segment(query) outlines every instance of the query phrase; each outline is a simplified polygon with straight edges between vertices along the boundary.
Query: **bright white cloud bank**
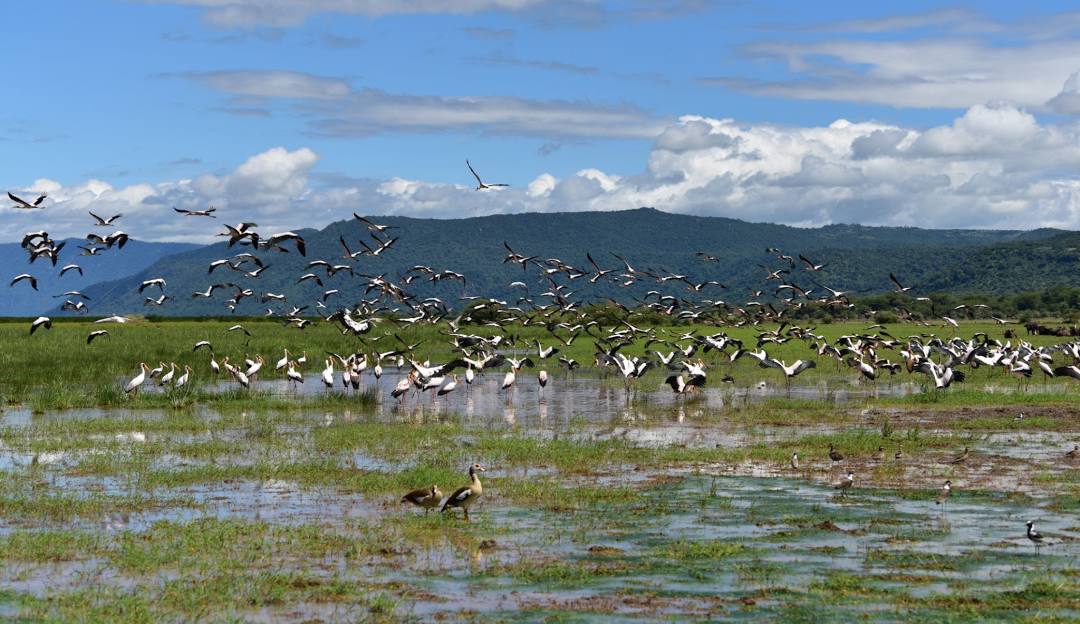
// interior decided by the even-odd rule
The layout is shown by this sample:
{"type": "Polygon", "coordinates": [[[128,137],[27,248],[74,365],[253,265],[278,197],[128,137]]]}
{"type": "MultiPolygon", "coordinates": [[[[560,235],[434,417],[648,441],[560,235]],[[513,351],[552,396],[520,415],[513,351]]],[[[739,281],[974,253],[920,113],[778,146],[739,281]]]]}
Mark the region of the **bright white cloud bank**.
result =
{"type": "Polygon", "coordinates": [[[471,186],[395,178],[390,180],[345,179],[322,185],[310,175],[319,157],[309,149],[274,148],[253,156],[228,174],[117,188],[95,179],[67,187],[46,179],[27,184],[22,191],[49,191],[45,211],[21,211],[3,207],[3,239],[13,240],[29,229],[46,228],[55,236],[83,235],[90,230],[87,209],[103,216],[124,212],[120,225],[134,237],[151,240],[211,240],[222,222],[254,221],[267,229],[318,227],[356,212],[446,218],[528,211],[622,210],[649,205],[667,211],[814,226],[837,222],[928,227],[1029,228],[1044,226],[1080,229],[1080,181],[1080,123],[1041,124],[1030,113],[1009,104],[975,105],[948,125],[920,130],[876,123],[851,123],[841,119],[825,127],[744,126],[732,121],[686,115],[659,135],[641,172],[628,176],[589,168],[562,179],[541,172],[528,184],[498,191],[476,192],[471,186]],[[218,222],[177,216],[171,207],[202,207],[216,205],[222,218],[218,222]]]}

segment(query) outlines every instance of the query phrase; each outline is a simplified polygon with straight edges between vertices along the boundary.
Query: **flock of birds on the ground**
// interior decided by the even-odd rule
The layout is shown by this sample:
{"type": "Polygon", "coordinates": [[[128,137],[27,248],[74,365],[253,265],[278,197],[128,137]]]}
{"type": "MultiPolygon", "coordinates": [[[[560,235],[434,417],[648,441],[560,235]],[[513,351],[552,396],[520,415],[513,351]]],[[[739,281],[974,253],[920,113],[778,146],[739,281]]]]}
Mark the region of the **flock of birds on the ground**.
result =
{"type": "MultiPolygon", "coordinates": [[[[940,315],[929,298],[910,295],[913,288],[889,273],[892,291],[928,305],[944,332],[896,337],[879,323],[833,341],[789,319],[790,313],[808,306],[852,308],[851,292],[824,286],[818,277],[828,264],[770,246],[771,265],[762,265],[762,285],[741,306],[703,295],[728,288],[717,280],[632,265],[629,258],[613,253],[614,262],[606,267],[588,252],[583,265],[516,250],[505,240],[503,263],[521,267],[523,277],[508,286],[523,293],[515,302],[465,295],[466,275],[454,270],[417,264],[400,276],[358,271],[357,262],[366,258],[373,266],[401,240],[400,228],[353,213],[360,236],[354,245],[341,236],[341,256],[310,260],[295,282],[313,284],[324,290],[309,303],[293,304],[284,293],[258,292],[257,281],[270,266],[265,254],[294,252],[307,258],[307,242],[292,230],[264,236],[255,223],[226,224],[217,235],[226,239],[226,247],[247,249],[209,263],[207,275],[230,270],[238,280],[213,283],[189,296],[209,299],[226,292],[225,308],[231,312],[247,297],[292,306],[280,315],[284,324],[301,330],[319,321],[338,325],[342,334],[360,339],[351,354],[326,353],[319,378],[328,390],[336,386],[335,365],[344,388],[358,389],[366,373],[380,379],[384,363],[408,371],[389,393],[400,402],[429,393],[432,401],[456,391],[461,369],[467,387],[490,369],[507,368],[500,386],[510,401],[523,367],[538,367],[537,382],[542,392],[550,379],[545,361],[572,371],[582,364],[559,353],[584,335],[595,343],[593,366],[623,378],[629,397],[637,382],[653,369],[667,369],[664,381],[676,395],[695,395],[712,379],[734,383],[730,370],[714,373],[710,370],[745,359],[781,373],[786,383],[820,363],[833,362],[838,371],[850,369],[869,382],[903,372],[924,375],[926,385],[940,391],[965,380],[965,370],[985,367],[1014,376],[1024,385],[1035,375],[1080,379],[1080,341],[1040,347],[1018,338],[1004,342],[979,332],[968,338],[957,336],[961,318],[987,318],[1004,325],[1014,322],[991,314],[986,305],[959,306],[940,315]],[[440,364],[415,357],[420,343],[409,344],[395,332],[375,332],[376,327],[438,324],[454,357],[440,364]],[[633,309],[610,298],[597,307],[580,295],[599,281],[621,287],[655,283],[633,309]],[[717,327],[761,326],[752,345],[720,331],[658,329],[640,318],[657,314],[675,321],[717,327]],[[326,281],[341,273],[360,281],[361,299],[333,310],[328,302],[343,295],[340,288],[325,289],[326,281]],[[412,293],[417,281],[461,283],[459,303],[412,293]],[[770,354],[768,348],[802,342],[807,356],[790,362],[770,354]],[[526,343],[515,330],[529,326],[542,328],[550,338],[526,343]],[[493,327],[493,337],[469,332],[469,326],[493,327]],[[530,298],[530,283],[541,283],[547,290],[530,298]],[[625,355],[641,344],[648,355],[625,355]]],[[[192,351],[207,350],[210,373],[228,375],[245,389],[256,383],[268,362],[261,354],[234,362],[217,356],[210,341],[195,343],[192,351]]],[[[138,373],[125,384],[125,392],[134,393],[153,379],[160,386],[180,388],[192,383],[193,367],[161,362],[154,368],[140,361],[138,373]]],[[[32,265],[43,259],[56,268],[65,245],[43,231],[27,232],[21,241],[32,265]]],[[[96,256],[125,247],[130,235],[118,229],[106,235],[89,232],[78,256],[96,256]]],[[[307,353],[297,356],[286,349],[272,369],[291,384],[303,384],[307,353]]],[[[164,276],[142,281],[138,288],[146,306],[163,306],[173,299],[164,276]]],[[[482,492],[477,465],[470,467],[470,484],[451,495],[442,506],[465,509],[482,492]]],[[[57,295],[64,311],[87,313],[88,295],[74,289],[57,295]]],[[[441,492],[434,486],[408,494],[404,499],[426,508],[441,504],[441,492]]],[[[199,210],[172,208],[179,218],[218,219],[214,207],[199,210]]],[[[9,192],[14,209],[45,209],[46,193],[29,202],[9,192]]],[[[90,211],[93,227],[114,228],[123,215],[101,216],[90,211]]],[[[24,283],[37,291],[37,277],[23,272],[10,281],[12,287],[24,283]]],[[[52,327],[52,319],[43,315],[31,322],[29,334],[52,327]]],[[[931,324],[900,306],[897,317],[930,328],[931,324]]],[[[466,160],[479,192],[507,185],[484,182],[466,160]]],[[[95,329],[86,336],[87,345],[110,334],[107,329],[95,329]]],[[[96,320],[95,324],[130,322],[127,316],[114,315],[96,320]]],[[[695,253],[702,263],[719,263],[722,259],[705,251],[695,253]]],[[[78,263],[62,264],[58,275],[84,271],[78,263]]],[[[854,485],[853,473],[837,485],[844,493],[854,485]]],[[[241,323],[226,330],[252,335],[241,323]]],[[[940,502],[947,500],[952,483],[946,481],[940,502]]],[[[1030,526],[1028,536],[1037,543],[1040,539],[1030,526]]]]}

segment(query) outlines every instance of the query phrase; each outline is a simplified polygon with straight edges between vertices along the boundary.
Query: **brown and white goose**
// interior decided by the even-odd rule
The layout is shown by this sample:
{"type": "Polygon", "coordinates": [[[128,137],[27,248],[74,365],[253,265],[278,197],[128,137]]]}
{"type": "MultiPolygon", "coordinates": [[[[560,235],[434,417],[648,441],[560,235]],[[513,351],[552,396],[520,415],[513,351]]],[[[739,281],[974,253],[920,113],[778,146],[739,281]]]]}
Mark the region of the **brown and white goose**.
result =
{"type": "Polygon", "coordinates": [[[477,473],[485,471],[485,468],[478,464],[474,464],[469,469],[470,484],[462,487],[458,489],[449,496],[443,504],[441,511],[445,512],[452,507],[458,507],[463,510],[465,520],[469,522],[468,508],[483,494],[483,488],[477,473]]]}
{"type": "Polygon", "coordinates": [[[433,485],[428,488],[423,488],[411,491],[402,497],[401,502],[407,502],[428,510],[439,507],[442,500],[442,494],[437,485],[433,485]]]}

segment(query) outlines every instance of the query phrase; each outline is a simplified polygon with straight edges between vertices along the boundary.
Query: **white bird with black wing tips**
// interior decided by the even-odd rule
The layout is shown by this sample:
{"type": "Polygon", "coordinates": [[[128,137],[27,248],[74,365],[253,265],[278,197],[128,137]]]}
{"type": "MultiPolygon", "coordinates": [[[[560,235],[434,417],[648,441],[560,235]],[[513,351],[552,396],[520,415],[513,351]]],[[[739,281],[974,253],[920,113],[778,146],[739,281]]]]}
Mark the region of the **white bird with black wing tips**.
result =
{"type": "Polygon", "coordinates": [[[122,214],[117,214],[110,217],[106,219],[99,216],[91,211],[88,211],[90,215],[94,218],[95,222],[95,226],[102,227],[107,227],[112,225],[114,221],[122,217],[122,214]]]}
{"type": "Polygon", "coordinates": [[[174,207],[173,210],[178,213],[188,216],[200,216],[212,218],[218,218],[212,214],[216,211],[216,208],[210,207],[204,210],[192,210],[182,209],[174,207]]]}
{"type": "Polygon", "coordinates": [[[43,327],[46,329],[51,329],[52,325],[51,318],[42,316],[34,320],[31,325],[30,332],[31,337],[38,329],[38,328],[43,327]]]}
{"type": "Polygon", "coordinates": [[[468,160],[466,160],[467,166],[477,182],[477,186],[475,190],[479,191],[484,190],[501,187],[509,187],[509,184],[501,183],[486,183],[482,181],[480,177],[471,165],[468,160]]]}
{"type": "Polygon", "coordinates": [[[12,206],[12,208],[23,209],[38,209],[43,208],[42,203],[46,198],[48,193],[42,193],[31,203],[24,200],[10,192],[8,192],[8,197],[16,204],[12,206]]]}
{"type": "Polygon", "coordinates": [[[27,281],[34,291],[38,290],[37,279],[32,275],[28,273],[24,273],[16,276],[10,282],[9,286],[13,286],[21,281],[27,281]]]}

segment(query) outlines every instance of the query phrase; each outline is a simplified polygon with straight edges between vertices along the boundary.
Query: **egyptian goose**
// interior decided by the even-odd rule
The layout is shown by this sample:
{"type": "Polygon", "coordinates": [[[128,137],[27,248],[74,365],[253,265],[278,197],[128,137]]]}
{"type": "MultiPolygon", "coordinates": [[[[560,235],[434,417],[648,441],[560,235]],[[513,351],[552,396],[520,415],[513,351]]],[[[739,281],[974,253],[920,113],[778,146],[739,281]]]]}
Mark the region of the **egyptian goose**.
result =
{"type": "Polygon", "coordinates": [[[458,489],[448,497],[440,510],[444,512],[451,507],[459,507],[463,510],[465,520],[469,522],[468,508],[483,494],[483,488],[477,473],[486,471],[480,464],[474,464],[469,469],[470,484],[462,487],[458,489]]]}
{"type": "Polygon", "coordinates": [[[442,500],[442,494],[437,485],[433,485],[428,488],[423,488],[411,491],[402,497],[401,502],[408,502],[413,504],[426,510],[437,508],[440,504],[442,500]]]}

